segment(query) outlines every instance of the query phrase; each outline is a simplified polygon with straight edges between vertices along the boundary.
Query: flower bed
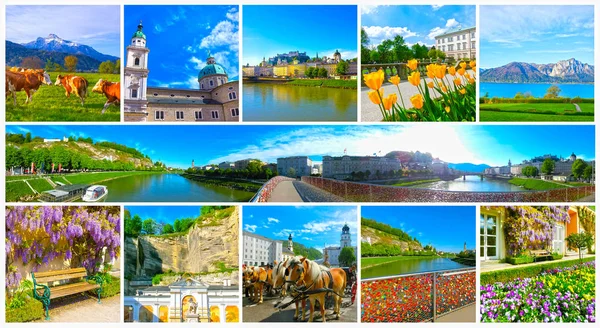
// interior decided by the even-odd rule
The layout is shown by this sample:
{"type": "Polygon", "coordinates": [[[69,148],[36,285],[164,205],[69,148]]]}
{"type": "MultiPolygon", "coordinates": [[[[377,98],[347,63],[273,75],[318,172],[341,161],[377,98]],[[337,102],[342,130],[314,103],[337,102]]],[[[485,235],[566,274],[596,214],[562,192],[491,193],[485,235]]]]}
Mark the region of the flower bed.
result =
{"type": "Polygon", "coordinates": [[[589,262],[568,267],[550,269],[534,277],[528,278],[517,278],[507,283],[499,282],[481,286],[480,313],[482,322],[595,322],[595,262],[589,262]]]}
{"type": "Polygon", "coordinates": [[[278,184],[283,181],[294,181],[295,179],[283,176],[277,176],[272,178],[264,184],[258,192],[256,198],[252,201],[257,202],[266,202],[270,199],[271,194],[278,184]]]}

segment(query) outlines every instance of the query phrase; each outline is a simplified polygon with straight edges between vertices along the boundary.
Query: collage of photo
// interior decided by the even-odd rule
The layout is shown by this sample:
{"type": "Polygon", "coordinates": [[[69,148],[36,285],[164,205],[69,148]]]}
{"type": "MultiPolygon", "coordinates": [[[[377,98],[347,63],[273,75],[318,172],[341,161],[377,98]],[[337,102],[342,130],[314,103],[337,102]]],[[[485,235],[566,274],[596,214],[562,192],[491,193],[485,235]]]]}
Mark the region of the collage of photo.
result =
{"type": "Polygon", "coordinates": [[[353,327],[377,323],[532,323],[595,322],[596,140],[594,108],[595,12],[600,9],[592,0],[575,5],[466,2],[462,4],[367,4],[361,0],[327,4],[196,3],[168,4],[107,0],[102,4],[43,4],[28,0],[7,0],[4,9],[5,86],[3,199],[5,252],[4,324],[95,323],[116,326],[143,323],[272,323],[327,322],[353,327]]]}

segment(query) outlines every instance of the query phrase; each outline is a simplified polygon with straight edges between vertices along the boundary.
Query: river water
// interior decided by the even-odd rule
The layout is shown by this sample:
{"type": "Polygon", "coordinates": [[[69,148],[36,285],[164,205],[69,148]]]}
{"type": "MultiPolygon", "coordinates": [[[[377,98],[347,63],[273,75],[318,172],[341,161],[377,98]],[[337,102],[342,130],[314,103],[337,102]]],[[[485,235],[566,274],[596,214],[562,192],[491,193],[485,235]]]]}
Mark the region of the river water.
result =
{"type": "Polygon", "coordinates": [[[440,181],[414,185],[415,188],[424,188],[437,190],[460,191],[483,192],[497,192],[520,191],[526,191],[522,188],[511,184],[504,180],[490,179],[484,178],[483,180],[478,176],[467,176],[465,180],[461,177],[457,179],[449,181],[440,181]]]}
{"type": "Polygon", "coordinates": [[[146,175],[135,175],[102,182],[101,184],[107,186],[109,191],[106,201],[109,202],[224,202],[247,201],[255,194],[250,192],[235,190],[223,187],[203,184],[192,180],[187,179],[177,174],[150,174],[146,175]]]}
{"type": "Polygon", "coordinates": [[[480,89],[479,94],[483,97],[487,92],[489,97],[501,97],[512,98],[519,92],[524,93],[530,93],[533,97],[541,98],[545,95],[548,88],[553,85],[557,85],[561,90],[559,96],[564,97],[569,97],[594,98],[594,84],[541,84],[503,83],[480,83],[480,89]]]}
{"type": "Polygon", "coordinates": [[[243,121],[357,121],[357,90],[319,87],[295,86],[280,84],[254,83],[243,83],[243,121]]]}
{"type": "Polygon", "coordinates": [[[444,270],[448,270],[466,268],[470,267],[456,262],[455,262],[447,258],[438,258],[424,259],[405,259],[384,264],[375,266],[361,270],[361,278],[363,279],[413,273],[444,270]]]}

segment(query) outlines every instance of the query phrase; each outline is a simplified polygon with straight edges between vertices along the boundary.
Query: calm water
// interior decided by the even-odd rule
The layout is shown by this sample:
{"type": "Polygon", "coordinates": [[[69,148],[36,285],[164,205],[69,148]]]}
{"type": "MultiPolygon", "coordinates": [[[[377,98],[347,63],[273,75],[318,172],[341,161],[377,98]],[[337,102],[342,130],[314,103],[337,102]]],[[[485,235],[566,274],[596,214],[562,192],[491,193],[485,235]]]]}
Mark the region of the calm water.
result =
{"type": "Polygon", "coordinates": [[[361,270],[361,278],[369,278],[398,275],[403,274],[432,271],[457,269],[464,268],[468,268],[468,266],[458,263],[446,258],[433,258],[431,259],[406,259],[372,267],[361,270]]]}
{"type": "MultiPolygon", "coordinates": [[[[507,83],[480,83],[480,96],[483,97],[488,92],[490,97],[503,97],[512,98],[519,92],[524,93],[529,92],[535,97],[542,97],[546,94],[546,90],[553,84],[529,84],[507,83]]],[[[561,90],[560,97],[574,97],[578,96],[582,98],[594,98],[594,88],[593,84],[556,84],[561,90]]]]}
{"type": "Polygon", "coordinates": [[[243,88],[243,121],[357,121],[357,90],[346,89],[294,86],[279,84],[253,83],[244,83],[243,88]]]}
{"type": "Polygon", "coordinates": [[[176,174],[150,174],[148,175],[137,175],[120,178],[101,183],[107,186],[109,191],[106,201],[109,202],[219,202],[248,201],[254,193],[207,185],[184,178],[176,174]]]}
{"type": "Polygon", "coordinates": [[[447,181],[440,181],[416,185],[413,187],[418,188],[425,188],[437,190],[461,191],[484,192],[518,191],[524,191],[523,188],[510,184],[503,180],[489,180],[485,178],[482,181],[479,176],[467,176],[465,181],[462,177],[455,180],[447,181]]]}

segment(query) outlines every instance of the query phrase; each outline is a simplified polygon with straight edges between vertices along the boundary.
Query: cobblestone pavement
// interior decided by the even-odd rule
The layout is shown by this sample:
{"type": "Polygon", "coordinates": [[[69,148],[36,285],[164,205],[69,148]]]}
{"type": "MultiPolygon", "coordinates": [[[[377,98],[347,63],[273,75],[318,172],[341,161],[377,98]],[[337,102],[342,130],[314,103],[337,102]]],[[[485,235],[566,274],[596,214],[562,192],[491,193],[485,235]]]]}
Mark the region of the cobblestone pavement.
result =
{"type": "Polygon", "coordinates": [[[52,300],[49,311],[50,317],[49,321],[42,319],[36,322],[120,322],[122,309],[120,299],[120,295],[116,295],[108,298],[102,299],[100,304],[97,301],[97,297],[85,293],[83,294],[75,295],[52,300]]]}
{"type": "Polygon", "coordinates": [[[340,197],[303,182],[299,181],[294,181],[293,183],[296,189],[302,198],[304,202],[345,202],[345,200],[340,197]]]}

